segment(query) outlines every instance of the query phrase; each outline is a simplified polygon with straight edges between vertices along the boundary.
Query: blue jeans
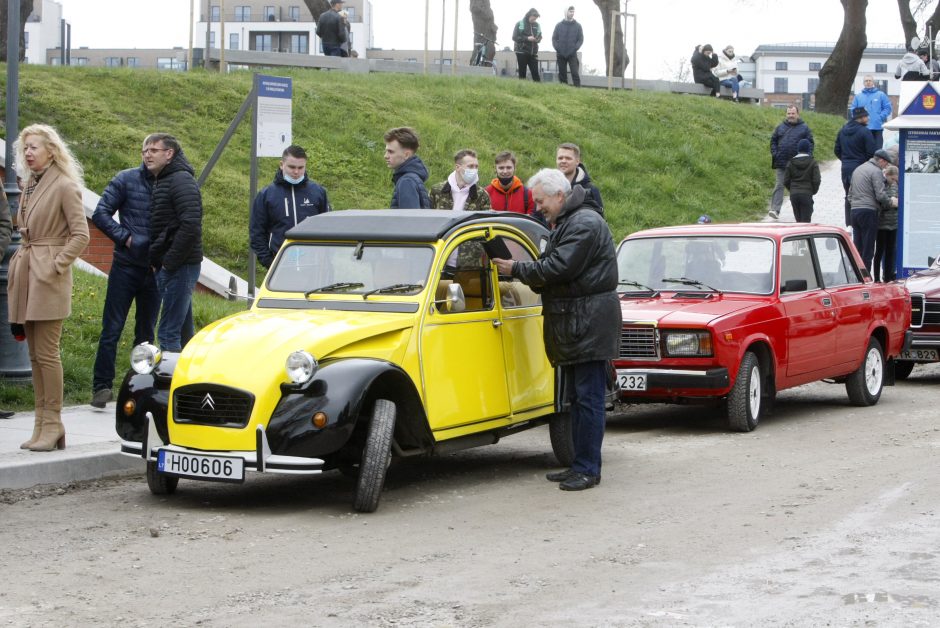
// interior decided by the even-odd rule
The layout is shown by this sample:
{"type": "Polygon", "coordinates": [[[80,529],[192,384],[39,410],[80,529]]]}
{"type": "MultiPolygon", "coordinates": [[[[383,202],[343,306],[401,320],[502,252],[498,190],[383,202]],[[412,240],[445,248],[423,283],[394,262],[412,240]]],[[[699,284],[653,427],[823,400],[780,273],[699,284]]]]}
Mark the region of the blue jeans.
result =
{"type": "Polygon", "coordinates": [[[194,334],[194,327],[192,315],[192,294],[199,277],[201,263],[183,265],[174,271],[161,268],[156,275],[156,281],[162,300],[162,307],[158,332],[158,339],[161,350],[178,352],[194,334]]]}
{"type": "Polygon", "coordinates": [[[111,389],[115,375],[115,362],[117,346],[120,340],[132,302],[136,302],[136,315],[134,335],[134,345],[154,341],[154,331],[160,307],[160,297],[153,274],[149,268],[114,262],[108,277],[107,291],[102,314],[102,329],[94,365],[92,390],[111,389]]]}
{"type": "Polygon", "coordinates": [[[878,232],[878,218],[876,209],[864,208],[853,208],[851,213],[853,236],[853,242],[858,250],[867,269],[872,270],[875,245],[878,232]]]}
{"type": "Polygon", "coordinates": [[[562,370],[567,380],[571,394],[569,411],[572,425],[575,458],[571,470],[595,477],[601,476],[601,447],[604,435],[605,421],[606,361],[600,360],[563,366],[562,370]]]}
{"type": "Polygon", "coordinates": [[[737,77],[730,77],[732,78],[721,80],[720,83],[722,86],[731,88],[734,96],[736,99],[739,95],[740,87],[737,77]]]}

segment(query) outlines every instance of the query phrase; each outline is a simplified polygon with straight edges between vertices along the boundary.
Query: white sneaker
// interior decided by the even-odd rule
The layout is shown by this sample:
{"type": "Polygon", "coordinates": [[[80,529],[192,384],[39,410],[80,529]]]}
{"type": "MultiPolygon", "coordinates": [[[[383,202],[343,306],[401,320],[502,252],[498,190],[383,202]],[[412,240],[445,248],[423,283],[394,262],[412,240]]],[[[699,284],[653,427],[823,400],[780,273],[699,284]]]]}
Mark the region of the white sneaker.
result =
{"type": "Polygon", "coordinates": [[[769,210],[768,215],[771,219],[776,220],[779,218],[779,212],[774,210],[769,210]]]}

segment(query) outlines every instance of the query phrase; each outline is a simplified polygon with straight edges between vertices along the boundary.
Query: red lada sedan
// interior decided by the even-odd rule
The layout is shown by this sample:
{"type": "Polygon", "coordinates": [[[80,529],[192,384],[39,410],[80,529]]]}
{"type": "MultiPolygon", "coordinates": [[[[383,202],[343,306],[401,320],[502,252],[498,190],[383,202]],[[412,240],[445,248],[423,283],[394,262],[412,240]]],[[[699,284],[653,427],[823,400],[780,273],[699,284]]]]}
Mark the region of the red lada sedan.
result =
{"type": "Polygon", "coordinates": [[[885,385],[893,383],[893,360],[909,345],[910,303],[908,291],[902,285],[874,283],[844,229],[824,225],[762,223],[754,224],[710,224],[652,229],[634,233],[619,244],[618,257],[623,323],[619,358],[616,362],[621,402],[725,403],[730,430],[752,431],[779,391],[821,379],[845,384],[850,402],[861,407],[876,404],[885,385]]]}

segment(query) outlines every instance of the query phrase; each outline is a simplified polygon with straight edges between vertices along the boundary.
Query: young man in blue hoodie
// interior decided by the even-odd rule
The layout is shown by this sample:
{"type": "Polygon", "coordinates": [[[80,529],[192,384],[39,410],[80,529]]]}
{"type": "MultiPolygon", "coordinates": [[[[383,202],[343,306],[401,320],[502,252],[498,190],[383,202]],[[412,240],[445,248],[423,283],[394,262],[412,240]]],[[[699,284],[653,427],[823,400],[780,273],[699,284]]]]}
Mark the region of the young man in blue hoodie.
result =
{"type": "Polygon", "coordinates": [[[890,118],[893,111],[891,102],[887,95],[876,87],[873,76],[867,75],[863,77],[864,89],[855,95],[851,105],[852,109],[860,107],[865,109],[869,115],[867,127],[871,132],[875,142],[875,150],[883,147],[883,126],[890,118]]]}
{"type": "Polygon", "coordinates": [[[431,209],[431,203],[425,184],[428,178],[428,170],[419,157],[415,154],[419,146],[419,140],[415,130],[406,126],[389,130],[384,137],[386,145],[384,158],[388,167],[393,170],[392,180],[394,185],[394,191],[389,207],[393,209],[431,209]]]}

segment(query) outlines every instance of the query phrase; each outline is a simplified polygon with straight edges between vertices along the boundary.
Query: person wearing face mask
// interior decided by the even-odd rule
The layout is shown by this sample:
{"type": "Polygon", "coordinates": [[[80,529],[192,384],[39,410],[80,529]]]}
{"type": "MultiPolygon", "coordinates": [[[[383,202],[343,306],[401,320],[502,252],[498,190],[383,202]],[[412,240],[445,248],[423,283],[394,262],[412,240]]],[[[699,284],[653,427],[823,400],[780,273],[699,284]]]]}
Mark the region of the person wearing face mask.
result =
{"type": "Polygon", "coordinates": [[[490,196],[478,185],[479,175],[479,164],[476,152],[470,149],[462,149],[454,155],[455,168],[446,181],[433,186],[430,194],[431,208],[460,211],[485,211],[491,209],[490,196]]]}
{"type": "Polygon", "coordinates": [[[301,146],[292,145],[285,149],[273,182],[259,192],[253,204],[250,217],[250,244],[260,263],[269,268],[283,242],[286,231],[308,217],[332,210],[326,190],[307,176],[307,153],[301,146]]]}
{"type": "Polygon", "coordinates": [[[492,209],[499,211],[507,211],[524,214],[531,215],[535,212],[535,204],[532,198],[532,191],[527,189],[516,174],[516,156],[510,151],[505,151],[496,155],[495,162],[497,176],[492,180],[490,185],[485,188],[490,198],[492,209]]]}

